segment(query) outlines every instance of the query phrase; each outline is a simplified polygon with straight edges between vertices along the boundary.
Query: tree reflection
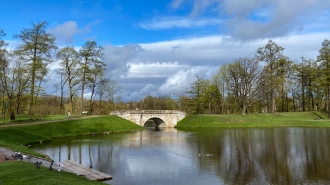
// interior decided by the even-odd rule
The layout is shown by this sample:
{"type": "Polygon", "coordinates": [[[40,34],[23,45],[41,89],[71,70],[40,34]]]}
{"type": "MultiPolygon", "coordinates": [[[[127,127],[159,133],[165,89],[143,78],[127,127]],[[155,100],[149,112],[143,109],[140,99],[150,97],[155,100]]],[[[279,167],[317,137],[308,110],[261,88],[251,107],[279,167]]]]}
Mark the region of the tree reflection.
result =
{"type": "Polygon", "coordinates": [[[216,156],[211,158],[203,157],[199,157],[199,165],[202,170],[212,171],[220,177],[227,184],[300,184],[305,182],[312,183],[318,183],[321,181],[329,182],[330,178],[330,171],[329,167],[330,159],[327,157],[330,149],[327,139],[329,136],[329,129],[311,128],[278,128],[276,129],[221,129],[214,131],[208,129],[198,133],[195,143],[197,144],[198,152],[204,154],[212,154],[216,156]]]}
{"type": "Polygon", "coordinates": [[[172,130],[166,129],[161,132],[150,130],[139,132],[92,136],[94,137],[78,137],[62,139],[58,139],[44,145],[32,146],[38,151],[43,151],[55,160],[64,161],[69,159],[87,166],[92,166],[96,169],[111,175],[116,179],[129,184],[131,179],[137,180],[142,177],[154,178],[171,181],[175,179],[177,181],[182,180],[180,184],[189,183],[188,178],[196,180],[203,174],[208,174],[208,178],[215,178],[212,182],[227,184],[326,184],[330,182],[330,159],[328,155],[330,151],[330,144],[326,141],[330,136],[330,129],[322,128],[275,128],[267,129],[263,128],[243,129],[200,129],[172,130]]]}

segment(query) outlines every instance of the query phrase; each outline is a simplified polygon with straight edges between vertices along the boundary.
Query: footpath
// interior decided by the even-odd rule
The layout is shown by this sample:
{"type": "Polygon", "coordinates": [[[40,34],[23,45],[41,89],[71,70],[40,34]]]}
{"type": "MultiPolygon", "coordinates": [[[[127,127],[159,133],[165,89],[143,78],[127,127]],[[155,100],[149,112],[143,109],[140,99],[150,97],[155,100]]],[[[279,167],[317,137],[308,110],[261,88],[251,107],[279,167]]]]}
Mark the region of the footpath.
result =
{"type": "MultiPolygon", "coordinates": [[[[0,125],[0,128],[9,127],[24,126],[29,125],[42,124],[55,122],[59,122],[68,121],[67,119],[63,119],[59,120],[55,120],[41,121],[30,122],[22,123],[9,123],[0,125]]],[[[100,117],[100,115],[94,115],[90,116],[85,116],[77,118],[72,118],[69,120],[76,120],[85,119],[89,118],[100,117]]]]}

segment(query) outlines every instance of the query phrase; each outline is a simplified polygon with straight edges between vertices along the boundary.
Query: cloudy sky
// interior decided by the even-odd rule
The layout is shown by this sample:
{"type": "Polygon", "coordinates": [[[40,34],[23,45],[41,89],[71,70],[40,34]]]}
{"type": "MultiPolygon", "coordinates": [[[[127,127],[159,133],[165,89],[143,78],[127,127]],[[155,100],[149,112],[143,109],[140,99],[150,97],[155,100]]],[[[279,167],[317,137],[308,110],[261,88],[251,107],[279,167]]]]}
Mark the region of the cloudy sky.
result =
{"type": "MultiPolygon", "coordinates": [[[[258,48],[264,46],[270,38],[285,48],[284,54],[294,61],[303,56],[308,59],[316,59],[323,40],[330,39],[330,0],[142,0],[138,1],[124,0],[16,0],[1,0],[0,7],[0,27],[8,34],[4,39],[14,47],[17,42],[12,35],[17,34],[24,28],[31,28],[30,22],[44,21],[48,22],[47,32],[56,35],[58,47],[73,46],[78,48],[89,40],[94,40],[105,48],[104,53],[104,61],[107,65],[107,76],[116,80],[124,89],[123,101],[137,100],[143,98],[147,95],[158,96],[183,95],[190,87],[190,83],[195,80],[197,75],[203,78],[209,78],[225,63],[229,63],[240,57],[253,57],[258,48]]],[[[57,78],[51,72],[48,78],[52,79],[47,86],[50,92],[57,78]]]]}

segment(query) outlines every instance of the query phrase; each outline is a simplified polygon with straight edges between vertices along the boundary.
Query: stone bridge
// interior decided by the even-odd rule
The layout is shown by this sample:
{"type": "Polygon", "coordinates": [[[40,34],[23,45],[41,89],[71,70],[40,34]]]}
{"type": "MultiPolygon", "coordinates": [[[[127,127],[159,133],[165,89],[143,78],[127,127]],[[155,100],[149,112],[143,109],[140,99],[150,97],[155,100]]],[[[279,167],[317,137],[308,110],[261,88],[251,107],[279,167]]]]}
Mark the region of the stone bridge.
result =
{"type": "Polygon", "coordinates": [[[113,111],[109,114],[112,115],[116,115],[120,117],[135,123],[138,125],[143,126],[147,126],[166,127],[175,127],[178,121],[182,120],[186,115],[186,113],[181,111],[175,110],[127,110],[125,111],[113,111]]]}

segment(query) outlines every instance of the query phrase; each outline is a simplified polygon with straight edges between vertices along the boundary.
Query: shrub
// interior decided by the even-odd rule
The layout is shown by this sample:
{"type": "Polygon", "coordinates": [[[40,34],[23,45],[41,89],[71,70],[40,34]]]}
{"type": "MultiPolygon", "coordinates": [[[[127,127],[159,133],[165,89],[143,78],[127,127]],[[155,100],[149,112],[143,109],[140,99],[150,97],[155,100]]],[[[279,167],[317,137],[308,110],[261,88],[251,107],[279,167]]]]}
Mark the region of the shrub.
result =
{"type": "Polygon", "coordinates": [[[13,121],[16,119],[15,115],[16,114],[12,113],[10,115],[10,120],[13,121]]]}

